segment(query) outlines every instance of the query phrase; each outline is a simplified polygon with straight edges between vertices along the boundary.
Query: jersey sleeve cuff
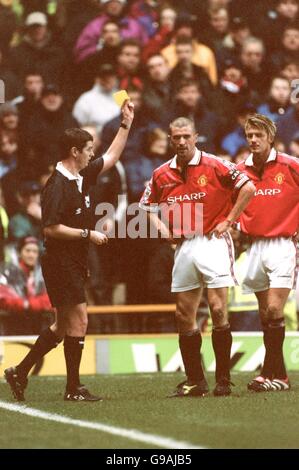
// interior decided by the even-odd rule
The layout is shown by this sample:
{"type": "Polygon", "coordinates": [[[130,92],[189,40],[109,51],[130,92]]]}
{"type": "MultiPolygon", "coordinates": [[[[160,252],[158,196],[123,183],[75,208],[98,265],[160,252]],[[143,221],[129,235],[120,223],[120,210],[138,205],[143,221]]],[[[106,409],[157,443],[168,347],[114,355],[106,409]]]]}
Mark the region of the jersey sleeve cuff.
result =
{"type": "Polygon", "coordinates": [[[236,189],[241,189],[241,187],[245,184],[251,180],[245,175],[241,177],[235,186],[236,189]]]}
{"type": "Polygon", "coordinates": [[[154,204],[147,205],[140,203],[139,202],[139,207],[144,210],[148,212],[158,213],[159,212],[159,208],[158,205],[154,204]]]}

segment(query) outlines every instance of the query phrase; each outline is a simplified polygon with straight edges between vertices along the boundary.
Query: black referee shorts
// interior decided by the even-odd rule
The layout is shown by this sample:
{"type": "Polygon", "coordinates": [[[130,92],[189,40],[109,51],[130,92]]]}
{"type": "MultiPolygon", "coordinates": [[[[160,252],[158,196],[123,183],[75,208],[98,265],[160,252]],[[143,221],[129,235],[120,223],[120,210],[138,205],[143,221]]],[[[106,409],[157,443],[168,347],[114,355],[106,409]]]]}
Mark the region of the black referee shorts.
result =
{"type": "Polygon", "coordinates": [[[41,267],[47,290],[51,303],[53,307],[71,306],[86,302],[84,287],[87,277],[87,268],[86,268],[70,258],[57,259],[53,255],[46,253],[41,257],[41,267]]]}

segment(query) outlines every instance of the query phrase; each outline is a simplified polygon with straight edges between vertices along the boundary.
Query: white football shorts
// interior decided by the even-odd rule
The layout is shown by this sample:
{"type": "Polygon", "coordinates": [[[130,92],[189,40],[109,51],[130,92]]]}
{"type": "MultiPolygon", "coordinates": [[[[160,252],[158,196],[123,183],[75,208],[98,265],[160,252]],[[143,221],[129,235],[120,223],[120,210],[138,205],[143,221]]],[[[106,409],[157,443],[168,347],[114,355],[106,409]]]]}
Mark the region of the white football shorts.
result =
{"type": "Polygon", "coordinates": [[[293,238],[276,237],[278,238],[260,239],[255,239],[247,253],[247,259],[246,274],[243,283],[243,293],[260,292],[272,288],[287,288],[291,289],[295,288],[297,276],[297,247],[293,238]]]}
{"type": "Polygon", "coordinates": [[[176,248],[174,264],[172,275],[172,284],[171,288],[172,292],[181,292],[191,290],[199,287],[218,288],[233,286],[238,284],[233,271],[234,261],[234,249],[231,237],[228,233],[226,233],[219,239],[214,236],[210,239],[206,236],[197,236],[191,239],[186,239],[176,248]]]}

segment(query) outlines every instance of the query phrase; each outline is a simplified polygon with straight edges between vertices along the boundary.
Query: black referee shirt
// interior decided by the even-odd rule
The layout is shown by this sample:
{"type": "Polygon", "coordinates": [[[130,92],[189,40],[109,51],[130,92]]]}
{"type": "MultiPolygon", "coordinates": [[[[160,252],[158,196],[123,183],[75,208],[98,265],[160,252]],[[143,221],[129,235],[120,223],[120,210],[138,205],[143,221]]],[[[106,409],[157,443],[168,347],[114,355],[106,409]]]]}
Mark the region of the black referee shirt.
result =
{"type": "MultiPolygon", "coordinates": [[[[62,224],[72,228],[89,229],[93,229],[94,217],[91,208],[89,192],[90,187],[96,184],[96,180],[99,173],[103,167],[104,161],[101,156],[88,165],[89,166],[79,173],[83,177],[82,186],[82,194],[79,190],[76,178],[70,179],[66,176],[56,169],[47,182],[41,194],[42,222],[43,228],[52,225],[62,224]]],[[[47,253],[66,262],[69,260],[70,262],[74,261],[83,266],[87,266],[87,259],[89,239],[67,240],[62,240],[51,238],[44,238],[44,245],[47,253]]]]}

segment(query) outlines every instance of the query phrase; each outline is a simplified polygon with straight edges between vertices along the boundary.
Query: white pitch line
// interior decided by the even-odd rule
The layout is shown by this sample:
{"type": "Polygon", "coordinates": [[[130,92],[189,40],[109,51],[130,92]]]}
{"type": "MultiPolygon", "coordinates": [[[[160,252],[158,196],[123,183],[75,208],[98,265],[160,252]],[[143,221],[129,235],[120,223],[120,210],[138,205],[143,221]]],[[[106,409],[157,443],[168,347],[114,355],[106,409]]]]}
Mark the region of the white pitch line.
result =
{"type": "Polygon", "coordinates": [[[124,438],[130,439],[134,441],[138,441],[147,444],[151,444],[162,448],[175,449],[203,449],[206,447],[196,446],[190,443],[183,441],[178,441],[174,439],[152,434],[145,433],[137,430],[117,427],[100,423],[74,419],[54,413],[45,412],[41,410],[28,407],[25,405],[12,404],[4,401],[0,401],[0,408],[9,411],[17,412],[29,416],[55,422],[99,431],[124,438]]]}

